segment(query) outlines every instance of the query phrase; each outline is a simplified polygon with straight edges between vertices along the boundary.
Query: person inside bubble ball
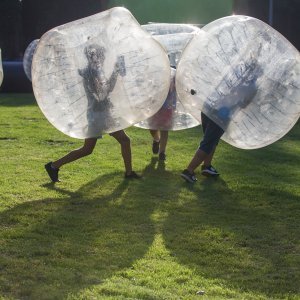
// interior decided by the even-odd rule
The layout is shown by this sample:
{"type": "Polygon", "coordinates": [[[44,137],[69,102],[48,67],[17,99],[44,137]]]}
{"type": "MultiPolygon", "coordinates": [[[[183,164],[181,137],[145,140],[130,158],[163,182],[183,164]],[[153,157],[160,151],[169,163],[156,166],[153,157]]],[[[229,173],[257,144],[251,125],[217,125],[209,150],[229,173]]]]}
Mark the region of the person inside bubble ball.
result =
{"type": "MultiPolygon", "coordinates": [[[[231,74],[222,81],[220,85],[212,95],[207,100],[204,104],[201,114],[201,119],[204,136],[200,143],[200,145],[186,169],[182,170],[181,177],[183,178],[188,182],[193,183],[197,181],[194,170],[202,164],[201,169],[201,174],[205,176],[218,177],[219,173],[212,165],[212,161],[215,151],[220,139],[237,112],[247,107],[252,101],[254,99],[258,89],[257,81],[263,73],[261,68],[256,59],[250,55],[250,59],[242,62],[238,64],[231,74]],[[215,123],[212,119],[207,116],[207,112],[216,117],[222,127],[215,123]],[[210,103],[214,103],[214,97],[219,100],[220,106],[212,108],[210,103]],[[227,90],[224,88],[226,84],[227,90]]],[[[195,95],[196,91],[192,89],[190,94],[195,95]]]]}
{"type": "Polygon", "coordinates": [[[115,121],[111,114],[113,107],[110,97],[110,94],[113,90],[116,84],[119,75],[123,78],[126,74],[126,70],[124,56],[118,56],[113,68],[112,74],[108,77],[104,70],[104,66],[106,50],[103,46],[96,44],[92,44],[85,47],[84,51],[87,61],[87,66],[83,69],[78,70],[79,75],[83,78],[83,83],[87,99],[88,99],[87,116],[88,124],[92,134],[96,131],[105,130],[115,125],[115,121]]]}
{"type": "MultiPolygon", "coordinates": [[[[173,113],[176,108],[176,98],[175,79],[176,67],[171,65],[171,78],[169,90],[167,97],[160,110],[153,116],[149,118],[148,122],[155,128],[172,128],[173,118],[173,113]]],[[[152,146],[152,150],[153,154],[159,154],[159,161],[166,161],[166,153],[165,155],[168,139],[168,130],[156,129],[150,129],[150,133],[153,139],[152,146]]]]}
{"type": "MultiPolygon", "coordinates": [[[[113,90],[117,80],[118,75],[125,76],[126,72],[124,60],[124,57],[120,56],[118,57],[111,75],[109,79],[107,79],[104,73],[103,68],[105,57],[105,48],[94,44],[86,47],[85,52],[88,62],[87,68],[78,71],[83,78],[83,82],[86,94],[88,99],[87,116],[89,132],[96,135],[95,137],[85,139],[83,146],[70,152],[66,155],[53,162],[49,162],[44,166],[52,182],[59,182],[58,173],[61,167],[66,164],[74,161],[91,154],[95,147],[98,139],[103,136],[95,134],[112,126],[113,119],[110,114],[110,110],[112,107],[109,96],[110,92],[113,90]]],[[[141,177],[132,170],[131,141],[123,129],[109,134],[117,140],[121,147],[121,152],[125,168],[125,178],[137,179],[141,177]]]]}
{"type": "Polygon", "coordinates": [[[201,121],[202,125],[203,133],[204,134],[199,147],[195,153],[187,168],[182,171],[181,176],[184,179],[188,182],[193,183],[197,181],[194,170],[202,164],[201,169],[201,174],[208,177],[215,177],[219,176],[218,171],[212,166],[212,162],[215,151],[220,139],[224,132],[224,130],[202,112],[201,113],[201,121]]]}
{"type": "MultiPolygon", "coordinates": [[[[88,138],[84,140],[83,146],[70,152],[64,156],[55,161],[47,163],[45,166],[45,168],[52,182],[60,182],[58,175],[60,168],[64,165],[72,162],[86,156],[91,155],[96,145],[97,141],[99,137],[97,138],[88,138]]],[[[116,139],[119,143],[121,147],[121,152],[125,168],[125,173],[124,177],[128,179],[138,179],[142,177],[132,170],[131,140],[125,132],[124,129],[116,132],[108,134],[116,139]]]]}

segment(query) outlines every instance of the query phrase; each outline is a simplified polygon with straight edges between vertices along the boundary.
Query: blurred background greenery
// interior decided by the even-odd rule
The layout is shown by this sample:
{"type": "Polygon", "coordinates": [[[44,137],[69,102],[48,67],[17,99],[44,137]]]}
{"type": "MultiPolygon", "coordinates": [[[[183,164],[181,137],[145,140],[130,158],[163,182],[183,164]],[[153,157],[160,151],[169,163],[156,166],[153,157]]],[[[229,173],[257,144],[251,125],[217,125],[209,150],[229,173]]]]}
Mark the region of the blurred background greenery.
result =
{"type": "Polygon", "coordinates": [[[5,92],[32,92],[32,88],[23,71],[22,64],[23,55],[30,42],[41,37],[47,31],[59,25],[92,15],[116,6],[123,6],[130,10],[140,24],[152,22],[206,24],[216,19],[233,14],[238,14],[252,16],[268,23],[287,38],[290,42],[300,49],[299,20],[300,0],[180,0],[58,0],[0,0],[0,45],[5,76],[0,91],[5,92]]]}
{"type": "Polygon", "coordinates": [[[2,60],[6,61],[21,59],[26,48],[32,40],[40,38],[44,33],[52,28],[62,24],[94,14],[115,6],[123,6],[130,10],[135,17],[141,24],[149,22],[161,22],[205,24],[221,17],[233,14],[240,14],[252,16],[260,19],[268,23],[270,22],[270,15],[272,12],[272,26],[281,33],[297,47],[300,48],[300,38],[298,33],[300,24],[298,20],[300,9],[300,0],[184,0],[106,0],[0,0],[0,47],[2,50],[2,60]]]}
{"type": "Polygon", "coordinates": [[[112,0],[108,2],[108,7],[123,6],[129,9],[141,24],[144,24],[148,22],[183,23],[196,24],[205,24],[222,17],[232,14],[234,0],[188,0],[184,1],[180,0],[154,0],[150,1],[146,0],[112,0]]]}

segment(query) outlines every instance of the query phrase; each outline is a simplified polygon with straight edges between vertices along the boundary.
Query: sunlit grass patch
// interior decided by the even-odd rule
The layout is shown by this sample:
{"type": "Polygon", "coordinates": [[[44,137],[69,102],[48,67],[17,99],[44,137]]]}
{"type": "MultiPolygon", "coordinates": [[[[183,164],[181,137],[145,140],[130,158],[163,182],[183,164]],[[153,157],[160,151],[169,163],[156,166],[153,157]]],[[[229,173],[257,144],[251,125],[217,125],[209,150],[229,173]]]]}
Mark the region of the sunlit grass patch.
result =
{"type": "Polygon", "coordinates": [[[32,95],[0,95],[0,165],[1,169],[0,186],[0,298],[9,299],[285,299],[300,299],[300,247],[299,243],[300,229],[299,223],[300,215],[300,167],[299,123],[281,140],[265,148],[249,151],[236,149],[223,142],[219,144],[214,163],[222,175],[216,180],[202,177],[197,172],[198,182],[191,186],[178,176],[190,160],[201,138],[201,127],[177,132],[170,132],[166,163],[161,163],[152,155],[150,134],[145,130],[133,128],[126,130],[132,141],[133,163],[135,170],[144,176],[140,181],[124,181],[124,169],[119,146],[114,139],[106,135],[99,141],[94,154],[61,168],[61,183],[53,185],[44,170],[44,164],[81,145],[82,141],[70,138],[57,131],[44,117],[36,105],[32,95]]]}

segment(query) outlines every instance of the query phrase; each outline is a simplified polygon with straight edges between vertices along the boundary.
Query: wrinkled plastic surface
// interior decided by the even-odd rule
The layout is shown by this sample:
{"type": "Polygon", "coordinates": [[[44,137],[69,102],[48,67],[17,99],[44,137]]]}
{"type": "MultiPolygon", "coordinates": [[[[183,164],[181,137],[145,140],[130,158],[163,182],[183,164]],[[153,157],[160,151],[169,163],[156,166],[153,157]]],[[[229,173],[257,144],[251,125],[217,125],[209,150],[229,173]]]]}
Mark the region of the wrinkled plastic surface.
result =
{"type": "Polygon", "coordinates": [[[0,87],[3,81],[3,71],[2,62],[1,49],[0,50],[0,87]]]}
{"type": "Polygon", "coordinates": [[[147,129],[170,130],[180,130],[194,127],[200,124],[191,114],[186,111],[176,93],[175,84],[175,77],[176,71],[175,69],[182,52],[190,40],[199,29],[198,27],[192,25],[186,24],[153,23],[153,24],[142,25],[143,29],[151,33],[156,40],[164,47],[169,57],[171,67],[171,82],[168,95],[161,109],[153,116],[148,119],[137,124],[135,126],[147,129]]]}
{"type": "Polygon", "coordinates": [[[151,117],[135,125],[137,127],[147,129],[160,130],[164,130],[168,131],[171,130],[175,131],[194,127],[200,124],[191,114],[187,113],[176,94],[175,85],[175,78],[176,70],[173,68],[171,68],[171,80],[169,92],[167,97],[163,105],[157,113],[151,117]]]}
{"type": "Polygon", "coordinates": [[[260,148],[275,142],[286,134],[298,120],[300,115],[300,62],[298,50],[278,32],[263,22],[254,18],[245,16],[230,16],[215,21],[204,26],[191,41],[184,51],[177,68],[176,84],[177,92],[186,109],[196,118],[200,119],[200,111],[202,111],[226,131],[222,139],[230,144],[239,148],[248,149],[260,148]]]}
{"type": "Polygon", "coordinates": [[[32,78],[34,93],[41,109],[49,121],[58,129],[71,137],[80,138],[96,137],[104,133],[109,133],[126,128],[155,114],[161,107],[168,93],[170,82],[170,70],[168,57],[161,45],[145,32],[127,9],[123,8],[113,8],[107,11],[54,28],[41,37],[35,52],[32,65],[32,78]]]}
{"type": "Polygon", "coordinates": [[[195,34],[197,32],[201,29],[193,25],[185,24],[160,23],[152,23],[150,24],[142,25],[142,28],[151,34],[166,50],[172,67],[176,67],[178,62],[185,47],[195,34]]]}
{"type": "Polygon", "coordinates": [[[23,65],[24,71],[27,77],[31,82],[32,80],[31,72],[33,56],[36,48],[39,41],[39,39],[35,39],[29,44],[24,53],[23,60],[23,65]]]}
{"type": "Polygon", "coordinates": [[[176,34],[183,33],[192,33],[198,30],[200,28],[198,27],[193,25],[187,24],[183,24],[177,23],[179,24],[173,23],[151,23],[143,25],[142,24],[142,28],[148,32],[153,36],[158,35],[176,34]]]}

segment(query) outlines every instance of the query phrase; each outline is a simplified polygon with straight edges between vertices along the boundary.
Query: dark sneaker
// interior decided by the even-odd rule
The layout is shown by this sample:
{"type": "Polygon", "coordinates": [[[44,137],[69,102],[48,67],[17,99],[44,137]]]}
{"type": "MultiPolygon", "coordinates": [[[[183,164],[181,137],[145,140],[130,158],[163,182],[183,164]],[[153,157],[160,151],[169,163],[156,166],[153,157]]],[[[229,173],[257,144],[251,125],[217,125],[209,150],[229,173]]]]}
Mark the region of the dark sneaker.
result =
{"type": "Polygon", "coordinates": [[[193,183],[197,181],[197,179],[194,173],[191,173],[186,169],[181,173],[181,177],[185,179],[188,182],[193,183]]]}
{"type": "Polygon", "coordinates": [[[126,174],[126,172],[124,177],[127,179],[141,179],[142,177],[133,171],[132,170],[130,174],[126,174]]]}
{"type": "Polygon", "coordinates": [[[212,166],[209,166],[207,167],[203,165],[202,164],[201,171],[202,169],[201,174],[208,177],[215,177],[220,175],[216,169],[212,166]]]}
{"type": "Polygon", "coordinates": [[[50,162],[45,165],[45,168],[49,176],[53,183],[54,182],[59,182],[58,175],[59,169],[56,169],[52,167],[52,162],[50,162]]]}
{"type": "Polygon", "coordinates": [[[153,155],[154,154],[158,154],[159,150],[159,143],[161,142],[157,141],[153,141],[152,148],[153,155]]]}
{"type": "Polygon", "coordinates": [[[159,160],[164,161],[166,160],[166,154],[163,152],[162,151],[159,155],[159,160]]]}

